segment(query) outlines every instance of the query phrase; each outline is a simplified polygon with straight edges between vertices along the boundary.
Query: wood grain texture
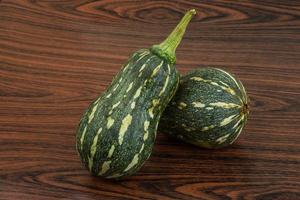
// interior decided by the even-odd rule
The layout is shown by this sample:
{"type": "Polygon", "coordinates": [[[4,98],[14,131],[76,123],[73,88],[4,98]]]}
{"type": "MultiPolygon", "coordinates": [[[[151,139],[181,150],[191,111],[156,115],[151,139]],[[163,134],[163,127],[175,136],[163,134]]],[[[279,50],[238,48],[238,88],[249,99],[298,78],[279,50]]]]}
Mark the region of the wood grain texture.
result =
{"type": "Polygon", "coordinates": [[[0,0],[0,199],[189,199],[260,199],[265,200],[300,199],[300,2],[288,0],[276,1],[269,0],[257,1],[134,1],[124,0],[120,1],[104,0],[100,1],[82,0],[0,0]],[[175,141],[162,134],[158,135],[153,154],[137,175],[119,182],[108,181],[93,177],[82,167],[75,149],[75,131],[82,113],[89,103],[110,84],[111,80],[131,53],[138,49],[148,47],[163,40],[179,20],[185,11],[190,8],[196,8],[198,13],[191,23],[184,39],[177,52],[177,67],[183,73],[201,66],[213,66],[220,67],[233,73],[242,80],[251,99],[251,114],[245,130],[234,146],[219,150],[204,150],[175,141]]]}

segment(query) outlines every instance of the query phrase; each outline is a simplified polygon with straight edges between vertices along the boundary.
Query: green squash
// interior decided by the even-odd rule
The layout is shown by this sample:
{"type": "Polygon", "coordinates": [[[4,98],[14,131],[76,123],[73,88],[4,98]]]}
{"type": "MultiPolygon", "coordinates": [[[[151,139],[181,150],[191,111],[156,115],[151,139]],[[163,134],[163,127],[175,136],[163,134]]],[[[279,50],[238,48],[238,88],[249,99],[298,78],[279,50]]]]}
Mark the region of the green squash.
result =
{"type": "Polygon", "coordinates": [[[240,81],[231,74],[221,69],[215,68],[201,68],[191,72],[181,78],[179,87],[176,93],[162,115],[159,127],[159,131],[167,133],[184,141],[191,144],[206,148],[219,148],[227,146],[233,143],[239,136],[247,120],[249,112],[249,99],[246,94],[245,89],[240,81]]]}
{"type": "Polygon", "coordinates": [[[183,35],[188,24],[196,10],[189,10],[181,21],[165,41],[148,49],[142,49],[136,52],[131,56],[106,90],[91,104],[83,115],[79,124],[76,137],[77,143],[77,150],[85,167],[95,176],[101,176],[107,178],[119,178],[131,175],[138,171],[151,154],[156,135],[157,127],[162,113],[174,94],[179,84],[179,74],[175,67],[175,51],[180,42],[183,35]]]}

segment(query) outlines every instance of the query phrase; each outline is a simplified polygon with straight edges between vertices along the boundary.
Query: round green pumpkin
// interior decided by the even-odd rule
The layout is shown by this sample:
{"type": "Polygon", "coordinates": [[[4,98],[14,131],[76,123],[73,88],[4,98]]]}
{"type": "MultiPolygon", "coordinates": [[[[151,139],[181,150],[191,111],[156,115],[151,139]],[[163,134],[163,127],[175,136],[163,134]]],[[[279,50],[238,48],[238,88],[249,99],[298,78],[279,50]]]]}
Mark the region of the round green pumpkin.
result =
{"type": "Polygon", "coordinates": [[[241,82],[231,74],[221,69],[215,68],[200,68],[189,73],[181,78],[179,87],[175,95],[163,113],[159,126],[159,130],[186,142],[195,145],[206,148],[219,148],[227,146],[231,144],[237,139],[245,125],[249,112],[249,98],[247,97],[245,89],[241,82]]]}

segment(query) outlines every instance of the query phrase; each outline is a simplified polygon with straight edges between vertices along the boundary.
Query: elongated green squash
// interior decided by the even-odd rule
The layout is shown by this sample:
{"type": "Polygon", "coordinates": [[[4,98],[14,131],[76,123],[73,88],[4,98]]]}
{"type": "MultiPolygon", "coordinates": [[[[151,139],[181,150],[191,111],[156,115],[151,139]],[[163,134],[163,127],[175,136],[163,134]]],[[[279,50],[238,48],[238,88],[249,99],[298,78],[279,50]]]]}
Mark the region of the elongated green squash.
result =
{"type": "Polygon", "coordinates": [[[245,89],[240,81],[231,74],[223,70],[216,68],[202,68],[191,72],[181,78],[179,88],[168,106],[163,113],[159,127],[159,131],[167,133],[184,141],[205,148],[219,148],[227,146],[233,143],[239,136],[247,120],[249,112],[249,99],[246,94],[245,89]]]}
{"type": "Polygon", "coordinates": [[[132,55],[105,92],[96,99],[88,108],[81,119],[77,133],[77,149],[83,163],[86,167],[93,175],[100,176],[107,178],[119,178],[131,175],[138,171],[151,154],[156,134],[159,119],[163,111],[174,94],[178,86],[179,80],[179,75],[175,67],[175,50],[179,44],[187,26],[192,17],[195,13],[195,10],[189,10],[181,21],[165,41],[148,49],[141,49],[132,55]]]}

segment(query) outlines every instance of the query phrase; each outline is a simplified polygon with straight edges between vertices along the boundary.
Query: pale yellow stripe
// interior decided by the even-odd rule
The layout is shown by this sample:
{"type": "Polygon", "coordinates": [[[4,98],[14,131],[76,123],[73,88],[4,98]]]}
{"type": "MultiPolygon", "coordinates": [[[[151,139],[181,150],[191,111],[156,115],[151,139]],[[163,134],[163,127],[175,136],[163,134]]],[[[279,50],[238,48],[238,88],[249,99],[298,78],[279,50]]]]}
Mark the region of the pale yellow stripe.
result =
{"type": "Polygon", "coordinates": [[[112,94],[110,92],[106,97],[106,98],[110,98],[112,94]]]}
{"type": "Polygon", "coordinates": [[[117,102],[117,103],[112,106],[112,109],[116,108],[120,103],[120,101],[117,102]]]}
{"type": "Polygon", "coordinates": [[[204,81],[204,79],[200,77],[191,77],[190,80],[200,81],[204,81]]]}
{"type": "Polygon", "coordinates": [[[89,158],[89,166],[90,172],[93,165],[93,162],[94,156],[96,152],[97,148],[98,138],[102,130],[102,128],[99,128],[99,130],[97,132],[95,137],[94,137],[92,145],[90,149],[91,155],[89,158]]]}
{"type": "Polygon", "coordinates": [[[148,131],[148,130],[150,123],[149,121],[145,121],[144,124],[144,128],[145,134],[144,132],[143,140],[146,141],[148,137],[149,132],[148,131]]]}
{"type": "Polygon", "coordinates": [[[112,125],[113,125],[115,120],[111,117],[109,116],[107,119],[107,129],[110,129],[112,125]]]}
{"type": "MultiPolygon", "coordinates": [[[[146,67],[146,63],[144,64],[143,64],[139,71],[140,72],[146,67]]],[[[150,59],[149,57],[148,61],[150,59]]]]}
{"type": "MultiPolygon", "coordinates": [[[[237,87],[238,88],[240,89],[238,82],[236,80],[232,75],[225,71],[221,69],[217,68],[216,69],[222,72],[227,75],[230,79],[232,79],[237,87]]],[[[239,96],[238,98],[242,101],[242,100],[239,96]]],[[[242,95],[243,97],[242,98],[244,99],[244,95],[242,95]]],[[[243,91],[243,88],[242,89],[243,91]]]]}
{"type": "Polygon", "coordinates": [[[232,75],[225,71],[221,69],[217,68],[216,69],[222,72],[227,75],[230,79],[232,79],[238,88],[239,88],[239,85],[236,80],[232,75]]]}
{"type": "Polygon", "coordinates": [[[142,144],[142,146],[139,152],[140,154],[142,152],[144,148],[144,144],[142,144]]]}
{"type": "Polygon", "coordinates": [[[113,91],[115,91],[119,86],[119,84],[118,84],[114,87],[113,91]]]}
{"type": "Polygon", "coordinates": [[[162,65],[163,65],[163,61],[161,61],[161,62],[153,71],[151,75],[151,77],[155,76],[159,70],[162,65]]]}
{"type": "Polygon", "coordinates": [[[117,178],[122,176],[122,174],[117,173],[115,174],[114,174],[110,176],[109,176],[105,178],[110,178],[108,179],[113,178],[117,178]]]}
{"type": "Polygon", "coordinates": [[[110,169],[110,165],[112,161],[106,161],[102,164],[101,171],[100,170],[99,175],[103,175],[104,174],[110,169]]]}
{"type": "Polygon", "coordinates": [[[215,125],[209,125],[211,126],[206,126],[201,129],[201,131],[206,131],[211,129],[215,127],[215,125]]]}
{"type": "Polygon", "coordinates": [[[236,95],[235,91],[229,87],[226,87],[219,84],[218,83],[211,80],[207,80],[200,77],[191,77],[190,80],[200,81],[201,82],[206,82],[212,85],[220,87],[221,89],[233,95],[236,95]]]}
{"type": "Polygon", "coordinates": [[[226,140],[230,135],[230,134],[231,133],[227,134],[217,139],[216,142],[218,142],[220,144],[225,142],[226,140]]]}
{"type": "Polygon", "coordinates": [[[139,58],[138,58],[136,62],[140,61],[142,59],[150,53],[149,51],[146,51],[144,52],[139,55],[141,57],[139,58]]]}
{"type": "Polygon", "coordinates": [[[219,82],[228,87],[229,87],[229,85],[222,81],[219,81],[219,82]]]}
{"type": "Polygon", "coordinates": [[[192,102],[192,105],[196,108],[204,108],[205,106],[206,105],[200,102],[192,102]]]}
{"type": "Polygon", "coordinates": [[[134,109],[135,108],[135,104],[136,104],[134,100],[131,104],[131,109],[134,109]]]}
{"type": "Polygon", "coordinates": [[[81,148],[81,150],[83,146],[83,142],[87,129],[87,127],[85,127],[82,134],[81,139],[80,137],[81,148]]]}
{"type": "Polygon", "coordinates": [[[224,126],[228,124],[234,120],[237,116],[238,115],[232,115],[226,118],[222,121],[221,120],[220,126],[224,126]]]}
{"type": "Polygon", "coordinates": [[[135,166],[138,162],[139,158],[139,154],[135,154],[134,157],[130,163],[126,168],[124,171],[125,172],[129,170],[135,166]]]}
{"type": "Polygon", "coordinates": [[[132,121],[132,117],[129,113],[122,121],[121,127],[120,127],[118,140],[120,145],[122,144],[125,132],[126,132],[132,121]]]}
{"type": "Polygon", "coordinates": [[[233,127],[234,130],[244,118],[244,115],[241,116],[241,117],[236,123],[233,127]]]}
{"type": "Polygon", "coordinates": [[[239,128],[235,130],[238,131],[237,135],[235,137],[230,143],[231,144],[238,138],[241,133],[243,129],[243,126],[239,126],[239,128]]]}
{"type": "Polygon", "coordinates": [[[132,97],[135,99],[139,97],[141,93],[142,87],[143,86],[139,87],[134,96],[132,97]]]}
{"type": "Polygon", "coordinates": [[[132,88],[133,84],[133,82],[131,82],[128,87],[126,91],[127,94],[132,88]]]}
{"type": "Polygon", "coordinates": [[[153,111],[154,109],[154,107],[152,107],[148,109],[149,116],[152,118],[154,117],[153,111]]]}
{"type": "Polygon", "coordinates": [[[187,104],[183,102],[180,102],[178,106],[176,107],[182,110],[183,109],[187,106],[187,104]]]}
{"type": "Polygon", "coordinates": [[[88,117],[88,123],[90,123],[94,117],[96,111],[98,107],[98,104],[96,104],[93,108],[91,113],[88,117]]]}
{"type": "Polygon", "coordinates": [[[167,77],[162,90],[160,91],[159,96],[160,96],[164,93],[169,82],[169,76],[167,76],[167,77]]]}
{"type": "Polygon", "coordinates": [[[115,147],[116,146],[112,145],[109,151],[107,158],[111,158],[115,149],[115,147]]]}
{"type": "Polygon", "coordinates": [[[227,109],[234,108],[240,108],[241,106],[237,104],[224,102],[215,102],[213,103],[209,103],[210,107],[211,106],[219,107],[227,109]]]}

